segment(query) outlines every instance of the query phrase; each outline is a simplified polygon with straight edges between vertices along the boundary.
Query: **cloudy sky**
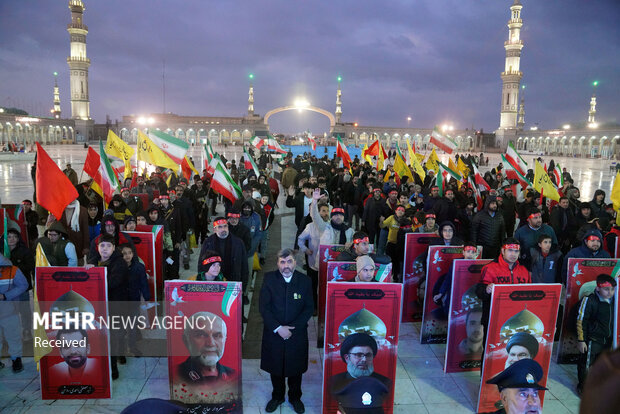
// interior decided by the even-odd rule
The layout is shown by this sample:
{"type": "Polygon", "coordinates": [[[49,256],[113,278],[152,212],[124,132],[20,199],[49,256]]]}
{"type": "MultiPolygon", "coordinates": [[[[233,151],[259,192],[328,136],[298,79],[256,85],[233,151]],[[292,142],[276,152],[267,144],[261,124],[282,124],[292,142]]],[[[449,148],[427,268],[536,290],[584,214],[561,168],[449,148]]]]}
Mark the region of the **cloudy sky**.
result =
{"type": "MultiPolygon", "coordinates": [[[[343,77],[343,121],[362,125],[407,126],[407,116],[412,116],[411,126],[428,127],[450,121],[457,128],[473,127],[494,130],[498,125],[504,52],[503,43],[507,38],[510,0],[391,0],[387,1],[353,0],[234,0],[84,0],[86,7],[84,21],[89,27],[87,54],[91,60],[90,75],[91,117],[103,124],[107,113],[114,120],[126,114],[162,113],[162,62],[166,64],[166,110],[177,114],[196,115],[241,116],[247,112],[248,73],[255,73],[255,110],[259,115],[303,96],[312,104],[334,112],[338,74],[343,77]]],[[[543,128],[554,128],[568,122],[586,121],[593,80],[598,80],[598,122],[620,122],[620,3],[616,0],[523,0],[523,49],[520,67],[524,74],[527,126],[537,123],[543,128]]],[[[52,103],[53,72],[58,70],[63,114],[70,117],[68,56],[70,39],[65,26],[71,20],[67,0],[0,1],[0,106],[18,106],[36,114],[48,113],[52,103]]],[[[328,120],[320,114],[289,112],[279,113],[270,119],[272,131],[289,133],[310,129],[317,134],[328,129],[328,120]]]]}

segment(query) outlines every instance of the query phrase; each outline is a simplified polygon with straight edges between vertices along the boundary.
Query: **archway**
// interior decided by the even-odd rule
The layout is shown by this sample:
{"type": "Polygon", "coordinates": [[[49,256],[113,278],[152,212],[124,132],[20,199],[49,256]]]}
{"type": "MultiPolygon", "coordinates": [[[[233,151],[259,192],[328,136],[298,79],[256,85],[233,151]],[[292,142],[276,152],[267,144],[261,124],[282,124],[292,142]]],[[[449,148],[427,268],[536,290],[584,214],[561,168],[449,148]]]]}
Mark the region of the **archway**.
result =
{"type": "Polygon", "coordinates": [[[264,122],[268,127],[268,119],[273,115],[280,112],[294,110],[306,110],[319,113],[325,116],[329,119],[330,123],[330,133],[333,132],[334,127],[336,122],[333,114],[321,108],[316,107],[312,106],[305,106],[289,105],[287,106],[279,107],[272,110],[266,113],[264,117],[264,122]]]}

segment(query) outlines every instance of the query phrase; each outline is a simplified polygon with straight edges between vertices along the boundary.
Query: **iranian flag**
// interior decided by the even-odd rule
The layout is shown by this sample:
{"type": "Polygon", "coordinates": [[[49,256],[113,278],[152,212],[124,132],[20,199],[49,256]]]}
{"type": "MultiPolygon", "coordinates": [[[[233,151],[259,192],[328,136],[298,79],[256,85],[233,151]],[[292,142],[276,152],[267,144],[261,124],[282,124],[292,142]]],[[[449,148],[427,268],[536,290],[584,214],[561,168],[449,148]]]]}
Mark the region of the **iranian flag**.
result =
{"type": "Polygon", "coordinates": [[[505,156],[505,160],[512,168],[512,170],[507,170],[507,178],[512,179],[519,179],[513,171],[517,172],[524,177],[527,172],[528,166],[524,159],[520,156],[514,147],[513,143],[509,142],[505,156]]]}
{"type": "Polygon", "coordinates": [[[172,136],[157,130],[150,130],[147,137],[158,147],[174,162],[180,166],[187,152],[189,147],[188,143],[172,136]]]}
{"type": "Polygon", "coordinates": [[[436,183],[439,188],[439,195],[442,197],[446,189],[446,184],[449,176],[456,178],[457,182],[462,180],[462,176],[452,169],[438,161],[439,169],[439,173],[437,174],[436,183]]]}
{"type": "Polygon", "coordinates": [[[340,138],[341,137],[337,137],[337,143],[336,156],[341,158],[344,166],[345,168],[350,169],[351,158],[345,145],[340,138]]]}
{"type": "Polygon", "coordinates": [[[564,183],[562,170],[559,164],[555,164],[555,165],[554,169],[552,173],[555,178],[556,185],[558,188],[563,187],[564,183]]]}
{"type": "Polygon", "coordinates": [[[315,151],[316,151],[317,144],[315,139],[312,137],[308,137],[308,140],[312,147],[312,150],[315,151]]]}
{"type": "Polygon", "coordinates": [[[502,160],[505,164],[506,168],[506,176],[512,179],[511,176],[518,180],[522,187],[525,188],[533,185],[526,177],[517,170],[515,168],[507,159],[503,153],[501,156],[502,160]]]}
{"type": "Polygon", "coordinates": [[[215,163],[213,176],[211,182],[211,188],[215,191],[228,199],[233,203],[242,196],[242,190],[234,181],[221,162],[218,158],[213,158],[219,161],[215,163]]]}
{"type": "Polygon", "coordinates": [[[264,140],[256,136],[254,136],[250,141],[250,145],[255,147],[255,148],[259,149],[263,146],[264,142],[264,140]]]}
{"type": "Polygon", "coordinates": [[[468,178],[469,184],[473,191],[475,196],[477,206],[477,210],[480,211],[482,210],[484,206],[482,197],[480,191],[478,187],[474,181],[471,175],[468,178]]]}
{"type": "Polygon", "coordinates": [[[206,143],[203,147],[205,156],[204,157],[204,162],[205,166],[204,167],[209,175],[213,175],[213,170],[211,167],[212,160],[214,159],[215,155],[215,154],[211,146],[209,141],[207,139],[207,145],[206,143]]]}
{"type": "Polygon", "coordinates": [[[276,153],[286,154],[287,151],[283,149],[277,141],[273,136],[269,135],[267,139],[266,140],[267,149],[273,151],[278,152],[276,153]]]}
{"type": "Polygon", "coordinates": [[[244,165],[246,170],[253,170],[255,174],[255,175],[258,179],[259,173],[259,169],[257,165],[251,156],[245,148],[244,150],[244,165]]]}
{"type": "Polygon", "coordinates": [[[100,140],[99,165],[93,177],[94,182],[97,183],[101,190],[106,204],[109,204],[114,194],[120,187],[116,174],[104,150],[103,144],[100,140]]]}
{"type": "Polygon", "coordinates": [[[481,185],[486,188],[486,191],[490,191],[490,186],[483,177],[480,173],[476,165],[472,161],[472,164],[474,172],[474,180],[477,185],[481,185]]]}
{"type": "Polygon", "coordinates": [[[450,154],[458,147],[457,143],[450,138],[440,133],[436,126],[430,137],[430,142],[442,150],[449,154],[450,154]]]}

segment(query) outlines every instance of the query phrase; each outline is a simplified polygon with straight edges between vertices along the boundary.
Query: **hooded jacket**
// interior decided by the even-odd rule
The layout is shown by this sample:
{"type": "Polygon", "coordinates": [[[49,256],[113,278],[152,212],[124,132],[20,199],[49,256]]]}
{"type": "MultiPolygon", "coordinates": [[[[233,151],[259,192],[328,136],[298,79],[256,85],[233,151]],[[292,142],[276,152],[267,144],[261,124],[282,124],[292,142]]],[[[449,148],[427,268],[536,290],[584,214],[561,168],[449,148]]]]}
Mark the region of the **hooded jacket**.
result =
{"type": "Polygon", "coordinates": [[[471,230],[471,241],[486,248],[488,246],[499,246],[505,236],[505,225],[503,217],[498,208],[493,217],[488,209],[491,202],[496,202],[496,197],[492,196],[488,196],[485,201],[484,209],[473,216],[471,230]]]}
{"type": "Polygon", "coordinates": [[[457,236],[456,227],[451,221],[445,221],[440,224],[438,229],[439,237],[431,241],[431,245],[448,245],[443,237],[442,232],[444,227],[448,227],[452,228],[453,232],[453,236],[449,243],[450,246],[461,246],[465,243],[462,239],[457,236]]]}
{"type": "Polygon", "coordinates": [[[262,233],[261,229],[262,227],[262,223],[260,215],[255,211],[254,207],[254,203],[246,200],[246,201],[242,203],[241,209],[241,213],[240,222],[247,227],[250,233],[251,237],[251,245],[248,251],[248,256],[252,256],[256,250],[261,240],[262,233]],[[249,215],[244,215],[243,209],[248,207],[251,209],[249,215]]]}
{"type": "MultiPolygon", "coordinates": [[[[28,282],[17,266],[13,266],[9,259],[0,254],[0,293],[4,295],[7,301],[16,301],[28,288],[28,282]]],[[[0,306],[0,319],[17,313],[17,309],[13,302],[12,306],[0,306]]]]}
{"type": "Polygon", "coordinates": [[[67,239],[67,233],[63,225],[60,222],[56,221],[44,232],[44,236],[38,239],[36,243],[41,245],[44,252],[51,266],[77,266],[77,255],[75,245],[67,239]],[[58,241],[53,244],[47,236],[49,231],[56,231],[61,235],[58,241]]]}
{"type": "Polygon", "coordinates": [[[610,218],[605,208],[605,197],[606,195],[604,191],[600,189],[597,189],[594,194],[593,198],[590,202],[591,209],[592,211],[591,216],[593,217],[606,218],[610,218]],[[597,204],[596,199],[598,195],[603,195],[603,200],[601,204],[597,204]]]}
{"type": "Polygon", "coordinates": [[[596,229],[589,229],[583,237],[581,246],[575,247],[569,251],[564,259],[562,270],[563,283],[566,284],[567,277],[568,263],[568,258],[589,258],[602,259],[611,257],[608,252],[603,249],[603,238],[601,232],[596,229]],[[586,244],[586,239],[590,236],[598,236],[601,241],[601,245],[597,251],[591,251],[586,244]]]}

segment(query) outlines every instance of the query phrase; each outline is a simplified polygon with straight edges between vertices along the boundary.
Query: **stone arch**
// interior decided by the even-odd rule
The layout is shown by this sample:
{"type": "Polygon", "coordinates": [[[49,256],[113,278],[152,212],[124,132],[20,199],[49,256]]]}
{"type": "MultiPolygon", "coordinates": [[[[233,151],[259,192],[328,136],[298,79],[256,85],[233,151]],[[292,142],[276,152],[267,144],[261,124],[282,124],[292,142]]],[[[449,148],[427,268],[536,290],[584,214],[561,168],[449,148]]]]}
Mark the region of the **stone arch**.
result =
{"type": "Polygon", "coordinates": [[[187,142],[194,144],[197,142],[197,135],[196,131],[192,128],[189,128],[186,132],[187,142]]]}
{"type": "Polygon", "coordinates": [[[221,141],[220,136],[217,130],[213,129],[210,129],[208,133],[208,137],[209,141],[213,144],[214,143],[221,144],[221,141]]]}
{"type": "Polygon", "coordinates": [[[299,106],[291,105],[287,105],[289,106],[284,106],[273,109],[265,114],[264,119],[264,124],[268,126],[268,119],[273,115],[280,112],[292,110],[307,110],[319,113],[325,116],[329,119],[330,123],[330,133],[332,132],[336,122],[334,115],[328,111],[318,107],[313,106],[309,106],[301,108],[299,106]]]}
{"type": "Polygon", "coordinates": [[[219,142],[221,143],[226,139],[230,139],[230,134],[226,129],[222,129],[219,134],[219,142]]]}
{"type": "Polygon", "coordinates": [[[523,141],[523,137],[518,137],[516,144],[517,151],[518,150],[523,150],[523,146],[524,142],[523,141]]]}
{"type": "Polygon", "coordinates": [[[242,138],[243,140],[247,139],[251,139],[253,135],[251,131],[247,129],[245,129],[242,133],[242,138]]]}
{"type": "Polygon", "coordinates": [[[234,141],[240,141],[241,139],[241,134],[237,129],[233,129],[230,134],[231,142],[234,141]]]}
{"type": "Polygon", "coordinates": [[[119,136],[123,141],[128,142],[129,142],[130,136],[130,134],[127,128],[123,127],[119,132],[119,136]]]}
{"type": "Polygon", "coordinates": [[[175,134],[174,131],[170,128],[168,128],[163,132],[169,135],[173,135],[175,134]]]}
{"type": "Polygon", "coordinates": [[[611,144],[610,153],[612,157],[616,154],[617,148],[617,142],[620,138],[620,135],[615,135],[611,140],[611,144]]]}
{"type": "Polygon", "coordinates": [[[186,135],[185,131],[181,128],[177,128],[173,135],[177,138],[183,140],[183,141],[187,141],[186,135]]]}
{"type": "Polygon", "coordinates": [[[361,134],[360,132],[359,139],[361,141],[368,142],[369,138],[369,134],[366,132],[362,132],[361,134]]]}
{"type": "Polygon", "coordinates": [[[602,136],[599,141],[598,150],[598,152],[602,158],[609,158],[610,154],[610,144],[609,140],[607,136],[602,136]]]}
{"type": "Polygon", "coordinates": [[[381,141],[386,145],[389,150],[391,146],[391,137],[389,133],[385,132],[382,135],[381,141]]]}

